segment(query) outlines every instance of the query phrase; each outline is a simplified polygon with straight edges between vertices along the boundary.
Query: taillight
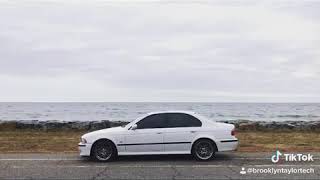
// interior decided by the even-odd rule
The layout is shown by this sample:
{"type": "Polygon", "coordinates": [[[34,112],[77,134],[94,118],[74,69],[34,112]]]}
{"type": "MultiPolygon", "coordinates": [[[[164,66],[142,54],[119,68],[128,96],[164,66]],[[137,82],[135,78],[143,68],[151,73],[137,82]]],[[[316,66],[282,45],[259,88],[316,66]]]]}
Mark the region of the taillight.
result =
{"type": "Polygon", "coordinates": [[[231,134],[231,136],[235,136],[236,134],[236,133],[235,129],[232,129],[231,134]]]}

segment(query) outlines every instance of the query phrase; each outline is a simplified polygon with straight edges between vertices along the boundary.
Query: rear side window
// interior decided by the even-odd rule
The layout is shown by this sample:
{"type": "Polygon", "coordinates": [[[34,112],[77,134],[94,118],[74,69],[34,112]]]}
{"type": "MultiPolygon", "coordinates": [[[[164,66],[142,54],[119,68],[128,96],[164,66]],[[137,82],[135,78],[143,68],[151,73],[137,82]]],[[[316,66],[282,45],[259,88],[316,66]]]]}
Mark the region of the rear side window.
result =
{"type": "Polygon", "coordinates": [[[166,122],[166,118],[165,114],[153,114],[155,115],[151,115],[144,118],[137,123],[137,129],[146,129],[159,128],[163,128],[165,127],[167,123],[166,122]]]}
{"type": "Polygon", "coordinates": [[[201,121],[193,116],[189,115],[190,114],[178,113],[168,113],[167,116],[167,121],[168,119],[167,126],[168,128],[183,127],[201,127],[202,125],[201,121]]]}

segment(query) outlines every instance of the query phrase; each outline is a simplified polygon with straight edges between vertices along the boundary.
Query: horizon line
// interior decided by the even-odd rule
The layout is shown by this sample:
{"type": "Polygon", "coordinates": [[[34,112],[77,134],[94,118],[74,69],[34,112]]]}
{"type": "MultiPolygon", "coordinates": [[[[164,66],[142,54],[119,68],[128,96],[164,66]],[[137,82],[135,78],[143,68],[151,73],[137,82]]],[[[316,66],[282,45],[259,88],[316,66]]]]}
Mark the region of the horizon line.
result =
{"type": "Polygon", "coordinates": [[[249,102],[241,101],[0,101],[0,103],[280,103],[304,103],[309,104],[316,103],[320,103],[320,102],[298,102],[294,101],[290,102],[291,101],[283,102],[273,102],[255,101],[247,101],[249,102]]]}

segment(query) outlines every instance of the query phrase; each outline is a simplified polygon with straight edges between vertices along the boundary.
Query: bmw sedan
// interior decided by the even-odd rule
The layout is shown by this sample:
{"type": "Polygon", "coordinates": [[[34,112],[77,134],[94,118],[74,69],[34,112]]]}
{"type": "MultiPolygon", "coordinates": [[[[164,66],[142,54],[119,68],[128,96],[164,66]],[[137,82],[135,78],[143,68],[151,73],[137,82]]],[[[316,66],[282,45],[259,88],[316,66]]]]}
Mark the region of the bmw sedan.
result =
{"type": "Polygon", "coordinates": [[[93,159],[99,161],[110,161],[114,159],[118,156],[127,155],[149,155],[172,154],[192,154],[196,160],[209,160],[213,158],[216,152],[225,151],[231,151],[236,150],[238,143],[235,133],[234,125],[230,124],[215,122],[197,114],[192,112],[172,111],[158,112],[150,113],[142,117],[135,120],[123,127],[117,127],[100,130],[88,133],[82,136],[79,144],[80,156],[89,156],[93,159]]]}

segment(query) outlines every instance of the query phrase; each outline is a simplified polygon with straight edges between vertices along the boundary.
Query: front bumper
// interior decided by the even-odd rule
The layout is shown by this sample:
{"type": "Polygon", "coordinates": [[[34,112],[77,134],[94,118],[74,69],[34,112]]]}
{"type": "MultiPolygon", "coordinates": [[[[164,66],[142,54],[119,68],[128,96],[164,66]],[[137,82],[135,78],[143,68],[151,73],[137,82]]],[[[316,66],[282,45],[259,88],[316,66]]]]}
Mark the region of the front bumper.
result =
{"type": "Polygon", "coordinates": [[[85,144],[80,142],[78,145],[78,149],[79,149],[80,156],[90,156],[91,148],[92,144],[88,144],[88,143],[85,144]]]}

